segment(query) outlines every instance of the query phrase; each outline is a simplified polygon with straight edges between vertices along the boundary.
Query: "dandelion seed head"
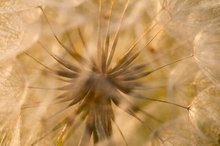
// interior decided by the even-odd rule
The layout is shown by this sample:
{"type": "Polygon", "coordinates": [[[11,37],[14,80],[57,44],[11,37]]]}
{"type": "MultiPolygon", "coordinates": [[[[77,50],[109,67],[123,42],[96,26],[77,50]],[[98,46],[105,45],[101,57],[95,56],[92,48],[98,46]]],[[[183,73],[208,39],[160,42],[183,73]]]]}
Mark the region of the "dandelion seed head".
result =
{"type": "Polygon", "coordinates": [[[180,116],[182,117],[177,117],[177,118],[171,121],[169,121],[164,124],[159,128],[153,132],[148,141],[147,146],[163,145],[166,146],[180,145],[184,146],[193,145],[199,145],[203,146],[207,145],[211,145],[214,143],[213,142],[206,138],[205,138],[203,134],[196,130],[197,129],[193,127],[187,117],[188,116],[180,116]]]}
{"type": "Polygon", "coordinates": [[[25,83],[24,77],[17,67],[20,66],[16,63],[11,62],[7,62],[5,65],[1,65],[0,70],[0,79],[1,77],[0,86],[0,126],[0,144],[2,145],[6,145],[15,146],[20,144],[20,115],[21,107],[25,99],[26,92],[25,83]]]}
{"type": "Polygon", "coordinates": [[[219,120],[219,91],[218,87],[216,87],[212,86],[205,89],[200,93],[198,95],[193,101],[190,106],[190,118],[194,125],[206,135],[209,139],[213,141],[214,143],[219,144],[219,126],[220,126],[218,122],[219,120]]]}
{"type": "MultiPolygon", "coordinates": [[[[208,0],[192,0],[194,1],[188,0],[162,0],[160,1],[153,1],[152,3],[154,7],[152,8],[155,9],[159,9],[164,8],[164,11],[159,15],[158,15],[156,20],[160,23],[165,24],[166,30],[171,35],[178,39],[180,41],[187,40],[190,45],[194,44],[193,43],[194,38],[201,29],[206,26],[212,21],[220,15],[218,13],[219,9],[219,5],[218,7],[219,2],[214,0],[213,2],[212,2],[208,0]],[[181,28],[181,31],[178,30],[178,28],[181,28]]],[[[155,16],[157,11],[154,13],[150,10],[149,14],[150,13],[153,18],[155,16]]]]}
{"type": "Polygon", "coordinates": [[[0,46],[1,44],[0,51],[0,60],[3,61],[9,59],[7,58],[12,58],[23,51],[29,47],[38,39],[40,31],[40,27],[37,23],[36,20],[38,16],[39,18],[39,11],[35,10],[28,10],[26,11],[6,13],[0,13],[0,22],[1,20],[0,29],[0,46]]]}
{"type": "Polygon", "coordinates": [[[219,60],[218,61],[219,55],[219,39],[220,35],[219,34],[219,25],[220,27],[218,20],[220,19],[218,19],[214,21],[209,25],[202,30],[198,34],[195,39],[194,43],[195,45],[194,50],[195,48],[195,57],[197,62],[206,75],[214,82],[217,83],[219,79],[219,70],[216,65],[218,64],[216,64],[219,60]],[[213,28],[214,27],[217,29],[213,30],[213,28]]]}
{"type": "MultiPolygon", "coordinates": [[[[87,145],[92,137],[95,144],[106,140],[112,137],[113,129],[113,124],[115,121],[114,106],[115,106],[121,109],[138,120],[142,121],[136,116],[136,112],[141,111],[139,108],[131,103],[128,98],[141,96],[136,90],[142,86],[143,86],[142,79],[152,72],[146,70],[146,63],[140,58],[141,52],[137,47],[136,43],[127,44],[122,38],[123,34],[119,37],[119,33],[124,32],[120,28],[122,27],[125,10],[121,12],[117,15],[110,15],[104,20],[102,14],[105,13],[105,5],[103,10],[102,10],[98,19],[99,23],[98,28],[96,23],[92,25],[99,34],[96,36],[89,34],[89,31],[86,31],[88,27],[83,25],[73,31],[69,30],[64,35],[67,39],[61,40],[61,42],[54,32],[54,34],[57,45],[61,45],[63,53],[54,53],[54,48],[47,49],[49,43],[40,43],[40,45],[49,56],[51,58],[55,61],[56,68],[50,69],[38,61],[42,65],[51,72],[57,76],[57,78],[64,79],[64,82],[60,84],[59,90],[62,90],[62,94],[56,93],[52,103],[54,102],[63,106],[66,107],[60,114],[65,113],[67,110],[69,114],[63,114],[60,119],[56,119],[62,122],[61,126],[68,125],[68,130],[73,128],[74,124],[74,119],[79,116],[85,125],[85,129],[79,142],[82,145],[87,145]],[[111,20],[118,22],[114,24],[111,20]]],[[[126,9],[130,6],[126,1],[118,3],[126,9]]],[[[48,20],[46,11],[42,10],[47,20],[48,20]]],[[[109,5],[107,8],[113,10],[109,5]]],[[[56,121],[55,126],[59,123],[56,121]]],[[[67,133],[72,134],[69,130],[67,133]]],[[[49,28],[53,31],[53,27],[49,28]]],[[[37,60],[33,57],[32,57],[35,61],[37,60]]],[[[116,7],[116,9],[121,10],[116,7]]],[[[94,35],[94,30],[92,31],[94,35]]]]}
{"type": "MultiPolygon", "coordinates": [[[[93,145],[109,145],[122,144],[116,140],[121,138],[126,146],[128,137],[135,141],[130,144],[141,144],[153,129],[169,119],[174,118],[182,113],[169,112],[171,104],[176,111],[177,106],[187,114],[196,112],[193,104],[188,106],[194,95],[207,86],[194,78],[198,77],[207,81],[203,75],[199,76],[200,68],[192,61],[198,58],[196,48],[193,53],[191,42],[201,27],[199,25],[204,25],[208,22],[213,5],[208,5],[203,12],[210,12],[200,19],[198,11],[205,6],[206,0],[203,4],[198,1],[191,2],[187,0],[181,1],[177,0],[171,1],[164,0],[158,1],[137,1],[131,0],[109,1],[105,0],[81,1],[47,1],[44,5],[37,8],[41,11],[42,17],[41,22],[43,31],[42,35],[34,47],[17,57],[29,64],[30,73],[29,97],[23,108],[31,111],[29,115],[24,118],[28,123],[24,123],[26,129],[35,120],[35,124],[24,137],[28,139],[21,142],[25,145],[55,145],[78,145],[82,146],[93,145]],[[129,118],[133,117],[136,122],[123,117],[121,125],[126,121],[132,121],[125,127],[117,126],[118,119],[117,108],[126,113],[129,118]],[[163,87],[151,86],[166,83],[167,74],[171,70],[169,86],[170,92],[165,91],[166,85],[163,87]],[[154,71],[160,76],[147,79],[154,71]],[[171,66],[178,62],[182,62],[173,71],[171,66]],[[138,135],[136,140],[129,132],[134,131],[138,135]],[[161,88],[158,92],[152,91],[147,92],[153,88],[161,88]],[[149,3],[147,11],[144,5],[149,3]],[[35,62],[27,61],[26,57],[35,62]],[[188,13],[188,8],[194,14],[188,13]],[[197,88],[198,83],[203,84],[197,88]],[[178,30],[181,26],[183,31],[178,30]],[[144,124],[139,127],[138,123],[144,124]],[[143,126],[148,129],[139,128],[143,126]],[[152,84],[147,82],[152,80],[152,84]]],[[[190,123],[181,119],[177,122],[170,122],[168,127],[158,131],[163,136],[166,145],[179,145],[183,143],[187,145],[198,144],[199,138],[193,136],[203,131],[192,132],[184,127],[190,123]],[[182,129],[175,135],[174,129],[182,129]],[[166,135],[165,130],[171,135],[166,135]],[[172,129],[173,125],[177,126],[172,129]]],[[[159,145],[164,145],[154,134],[152,139],[159,145]]]]}

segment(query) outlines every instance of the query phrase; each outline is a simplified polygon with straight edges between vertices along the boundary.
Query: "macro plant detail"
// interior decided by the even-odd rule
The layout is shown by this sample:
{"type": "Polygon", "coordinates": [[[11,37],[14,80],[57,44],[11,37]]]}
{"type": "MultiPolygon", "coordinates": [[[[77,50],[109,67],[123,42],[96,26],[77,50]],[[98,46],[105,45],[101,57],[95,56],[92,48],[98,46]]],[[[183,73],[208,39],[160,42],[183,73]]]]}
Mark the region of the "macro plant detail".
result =
{"type": "Polygon", "coordinates": [[[219,72],[218,68],[219,40],[219,0],[138,0],[60,0],[55,2],[51,0],[33,1],[0,1],[0,30],[1,34],[0,39],[1,48],[0,57],[2,64],[0,68],[1,101],[0,138],[0,145],[17,146],[21,145],[28,146],[48,145],[67,146],[77,145],[81,146],[94,145],[145,145],[149,146],[160,145],[185,145],[219,145],[219,89],[218,84],[219,72]],[[9,117],[8,112],[12,113],[9,117]]]}

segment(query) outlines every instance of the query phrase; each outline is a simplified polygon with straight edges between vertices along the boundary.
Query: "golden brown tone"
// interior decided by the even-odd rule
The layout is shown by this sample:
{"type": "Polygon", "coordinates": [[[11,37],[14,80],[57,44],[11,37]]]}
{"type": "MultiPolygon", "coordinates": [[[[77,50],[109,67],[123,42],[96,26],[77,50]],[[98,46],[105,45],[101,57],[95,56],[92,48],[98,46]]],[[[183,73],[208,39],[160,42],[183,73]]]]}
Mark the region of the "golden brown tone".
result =
{"type": "Polygon", "coordinates": [[[0,4],[0,97],[0,146],[7,146],[122,146],[142,146],[187,146],[191,145],[206,146],[220,145],[220,121],[219,83],[220,71],[218,66],[220,54],[220,4],[219,0],[55,0],[12,0],[2,0],[0,4]]]}

